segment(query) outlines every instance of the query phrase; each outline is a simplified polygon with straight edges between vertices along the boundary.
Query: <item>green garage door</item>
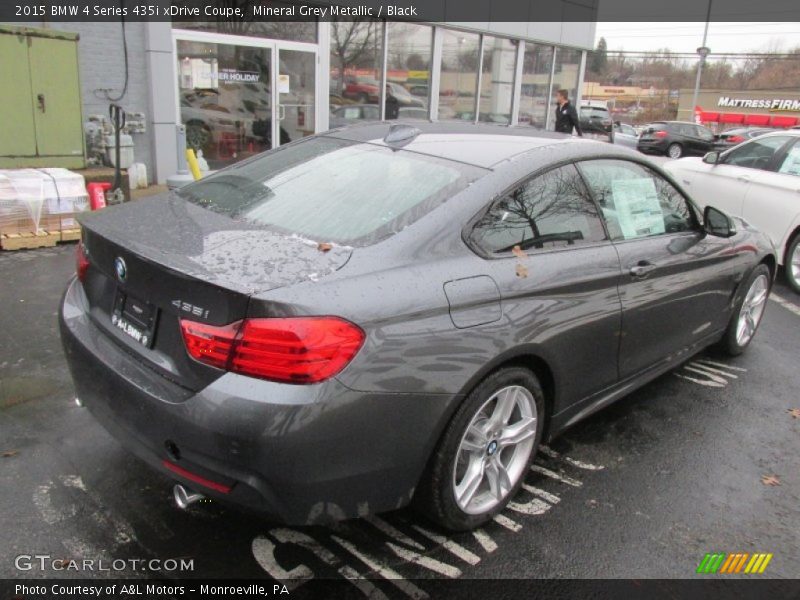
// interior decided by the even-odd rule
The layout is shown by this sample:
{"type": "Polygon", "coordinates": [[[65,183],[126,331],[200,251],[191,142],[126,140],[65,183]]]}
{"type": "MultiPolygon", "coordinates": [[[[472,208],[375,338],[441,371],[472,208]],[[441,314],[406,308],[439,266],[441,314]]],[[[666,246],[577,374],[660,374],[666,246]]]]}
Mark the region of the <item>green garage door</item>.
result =
{"type": "Polygon", "coordinates": [[[0,118],[5,130],[0,136],[0,167],[54,167],[81,168],[85,166],[80,93],[78,73],[77,34],[26,28],[0,27],[0,81],[6,82],[4,100],[0,105],[0,118]]]}

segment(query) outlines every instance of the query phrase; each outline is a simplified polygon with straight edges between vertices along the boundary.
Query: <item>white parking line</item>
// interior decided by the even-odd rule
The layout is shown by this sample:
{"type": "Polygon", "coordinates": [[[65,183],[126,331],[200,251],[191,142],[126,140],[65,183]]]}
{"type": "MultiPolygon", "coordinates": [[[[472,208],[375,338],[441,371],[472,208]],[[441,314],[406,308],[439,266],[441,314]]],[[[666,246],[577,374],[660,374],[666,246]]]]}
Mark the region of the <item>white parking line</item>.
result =
{"type": "Polygon", "coordinates": [[[477,529],[471,533],[487,553],[491,553],[497,550],[498,546],[496,542],[482,529],[477,529]]]}
{"type": "Polygon", "coordinates": [[[386,542],[387,546],[400,558],[450,578],[456,578],[461,576],[461,570],[456,567],[422,555],[412,550],[398,546],[390,542],[386,542]]]}
{"type": "Polygon", "coordinates": [[[573,487],[582,487],[582,482],[562,474],[550,470],[535,464],[531,466],[531,470],[535,472],[560,482],[564,483],[573,487]]]}
{"type": "Polygon", "coordinates": [[[363,518],[369,523],[388,536],[408,546],[422,550],[426,548],[422,545],[401,532],[393,526],[377,516],[372,515],[363,518]]]}
{"type": "Polygon", "coordinates": [[[479,563],[481,559],[471,551],[464,547],[443,536],[434,533],[418,525],[414,524],[412,527],[436,543],[439,544],[457,557],[473,566],[479,563]]]}
{"type": "MultiPolygon", "coordinates": [[[[595,465],[577,460],[567,456],[562,458],[570,464],[580,469],[595,471],[604,469],[604,466],[595,465]]],[[[545,445],[540,445],[539,451],[552,458],[559,458],[561,457],[560,453],[545,445]]]]}
{"type": "MultiPolygon", "coordinates": [[[[522,487],[533,494],[536,495],[552,504],[556,504],[560,502],[560,498],[556,495],[545,491],[539,488],[523,483],[522,487]]],[[[604,467],[598,467],[602,469],[604,467]]]]}
{"type": "Polygon", "coordinates": [[[773,293],[768,297],[773,301],[782,306],[791,312],[800,317],[800,307],[776,294],[773,293]]]}
{"type": "Polygon", "coordinates": [[[429,597],[426,593],[412,583],[406,580],[398,573],[389,567],[381,563],[376,559],[360,551],[351,543],[334,535],[330,538],[366,565],[373,571],[386,579],[410,597],[416,600],[420,600],[429,597]]]}
{"type": "Polygon", "coordinates": [[[496,523],[509,530],[513,532],[517,532],[521,530],[522,525],[511,519],[502,514],[497,514],[493,519],[496,523]]]}

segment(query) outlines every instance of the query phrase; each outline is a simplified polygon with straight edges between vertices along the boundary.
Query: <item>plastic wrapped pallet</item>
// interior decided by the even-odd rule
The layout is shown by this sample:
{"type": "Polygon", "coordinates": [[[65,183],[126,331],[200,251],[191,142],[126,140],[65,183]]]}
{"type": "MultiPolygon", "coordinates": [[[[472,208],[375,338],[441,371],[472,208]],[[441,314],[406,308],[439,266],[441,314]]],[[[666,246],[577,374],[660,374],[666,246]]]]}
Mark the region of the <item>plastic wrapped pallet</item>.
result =
{"type": "Polygon", "coordinates": [[[0,234],[56,233],[77,228],[76,214],[89,209],[88,197],[83,176],[65,169],[57,168],[29,169],[0,170],[0,234]]]}

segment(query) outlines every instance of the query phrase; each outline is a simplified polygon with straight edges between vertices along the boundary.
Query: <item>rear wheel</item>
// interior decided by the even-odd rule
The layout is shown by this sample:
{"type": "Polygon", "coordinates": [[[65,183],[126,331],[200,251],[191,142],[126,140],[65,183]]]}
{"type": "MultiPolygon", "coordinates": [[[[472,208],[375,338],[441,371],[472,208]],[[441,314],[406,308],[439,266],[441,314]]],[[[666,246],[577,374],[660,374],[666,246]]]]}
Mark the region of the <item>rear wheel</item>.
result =
{"type": "Polygon", "coordinates": [[[488,521],[505,507],[521,486],[542,435],[544,419],[544,396],[538,380],[529,370],[519,367],[508,367],[497,371],[486,378],[466,399],[449,424],[432,459],[416,500],[423,510],[438,523],[451,530],[466,530],[475,528],[488,521]]]}
{"type": "Polygon", "coordinates": [[[683,154],[683,149],[681,145],[677,143],[673,143],[668,146],[667,151],[667,155],[671,158],[676,159],[680,158],[683,154]]]}
{"type": "Polygon", "coordinates": [[[751,342],[756,332],[764,313],[770,289],[771,273],[766,265],[760,264],[753,271],[743,287],[746,291],[743,297],[739,302],[729,324],[721,344],[724,350],[731,355],[740,355],[751,342]]]}
{"type": "Polygon", "coordinates": [[[786,277],[789,284],[795,292],[800,293],[800,232],[793,237],[788,246],[784,263],[786,273],[786,277]]]}

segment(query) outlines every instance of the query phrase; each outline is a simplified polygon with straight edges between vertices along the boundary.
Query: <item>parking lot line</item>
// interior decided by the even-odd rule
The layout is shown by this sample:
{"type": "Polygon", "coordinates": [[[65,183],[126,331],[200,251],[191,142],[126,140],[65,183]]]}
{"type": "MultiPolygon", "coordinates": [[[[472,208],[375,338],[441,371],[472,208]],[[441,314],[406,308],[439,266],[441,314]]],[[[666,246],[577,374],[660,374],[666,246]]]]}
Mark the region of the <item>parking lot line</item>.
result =
{"type": "Polygon", "coordinates": [[[796,305],[788,300],[774,293],[768,297],[773,301],[782,306],[791,312],[800,317],[800,308],[796,305]]]}

